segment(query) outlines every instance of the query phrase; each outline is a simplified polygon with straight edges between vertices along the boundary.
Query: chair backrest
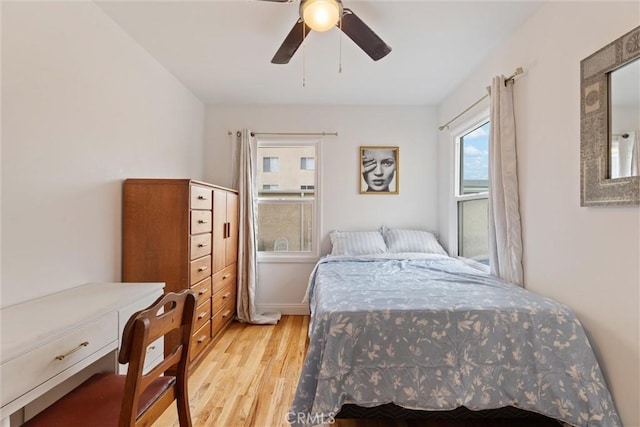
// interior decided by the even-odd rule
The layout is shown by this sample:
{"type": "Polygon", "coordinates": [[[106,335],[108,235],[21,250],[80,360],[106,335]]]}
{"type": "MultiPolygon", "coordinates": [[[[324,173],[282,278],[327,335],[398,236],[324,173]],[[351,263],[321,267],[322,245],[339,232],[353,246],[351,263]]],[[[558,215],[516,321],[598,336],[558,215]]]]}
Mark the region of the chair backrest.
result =
{"type": "Polygon", "coordinates": [[[274,245],[273,251],[288,251],[288,249],[289,243],[287,238],[279,238],[275,240],[274,245]]]}
{"type": "Polygon", "coordinates": [[[196,294],[189,290],[185,290],[179,293],[167,293],[156,300],[151,306],[132,315],[125,326],[123,333],[122,343],[118,359],[120,363],[129,363],[125,386],[125,392],[120,417],[120,426],[150,425],[151,421],[157,419],[173,401],[177,400],[178,411],[180,426],[191,426],[187,389],[190,342],[195,321],[196,294]],[[144,364],[148,346],[160,337],[170,334],[178,335],[180,339],[170,342],[178,342],[172,350],[165,348],[164,359],[145,374],[144,364]],[[150,405],[142,409],[142,413],[138,413],[140,397],[151,384],[157,384],[167,370],[175,377],[175,383],[150,405]]]}

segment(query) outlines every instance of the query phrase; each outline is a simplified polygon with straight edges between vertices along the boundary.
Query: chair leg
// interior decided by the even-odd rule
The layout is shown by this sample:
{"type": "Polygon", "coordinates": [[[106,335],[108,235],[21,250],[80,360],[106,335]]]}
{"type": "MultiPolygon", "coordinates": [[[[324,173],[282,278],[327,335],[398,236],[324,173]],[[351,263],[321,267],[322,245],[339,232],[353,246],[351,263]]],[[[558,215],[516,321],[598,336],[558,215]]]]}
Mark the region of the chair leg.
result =
{"type": "Polygon", "coordinates": [[[176,385],[177,389],[177,393],[176,404],[178,415],[179,423],[180,427],[192,427],[188,395],[186,385],[179,382],[176,385]]]}

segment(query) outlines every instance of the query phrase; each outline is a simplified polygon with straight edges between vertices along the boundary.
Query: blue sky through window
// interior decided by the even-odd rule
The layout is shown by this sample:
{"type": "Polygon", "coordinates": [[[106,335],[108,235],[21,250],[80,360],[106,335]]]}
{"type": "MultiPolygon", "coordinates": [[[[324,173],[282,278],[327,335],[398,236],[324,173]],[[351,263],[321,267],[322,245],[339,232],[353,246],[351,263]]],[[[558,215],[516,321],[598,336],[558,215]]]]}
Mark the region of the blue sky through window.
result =
{"type": "Polygon", "coordinates": [[[463,153],[463,180],[488,180],[488,155],[489,135],[490,123],[488,122],[463,137],[462,145],[463,153]]]}

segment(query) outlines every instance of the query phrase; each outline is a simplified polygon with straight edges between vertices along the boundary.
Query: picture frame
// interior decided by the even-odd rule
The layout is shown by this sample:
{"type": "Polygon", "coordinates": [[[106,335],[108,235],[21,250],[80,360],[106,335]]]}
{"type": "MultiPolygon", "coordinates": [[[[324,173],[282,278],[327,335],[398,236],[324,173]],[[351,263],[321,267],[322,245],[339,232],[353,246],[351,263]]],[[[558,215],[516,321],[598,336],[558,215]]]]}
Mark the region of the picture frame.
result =
{"type": "Polygon", "coordinates": [[[359,146],[360,171],[359,188],[360,194],[399,194],[399,146],[359,146]]]}

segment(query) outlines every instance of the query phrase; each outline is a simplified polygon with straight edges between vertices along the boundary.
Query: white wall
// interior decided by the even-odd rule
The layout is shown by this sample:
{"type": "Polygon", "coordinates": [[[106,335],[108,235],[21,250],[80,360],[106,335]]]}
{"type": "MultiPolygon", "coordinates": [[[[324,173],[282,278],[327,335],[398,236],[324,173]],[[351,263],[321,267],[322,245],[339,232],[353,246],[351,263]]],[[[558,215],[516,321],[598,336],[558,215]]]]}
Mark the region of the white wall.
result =
{"type": "Polygon", "coordinates": [[[91,2],[2,2],[2,306],[89,282],[120,280],[121,228],[121,181],[127,177],[203,177],[204,105],[91,2]]]}
{"type": "MultiPolygon", "coordinates": [[[[437,226],[437,210],[435,109],[427,107],[382,106],[378,107],[338,106],[313,107],[309,106],[208,106],[206,117],[206,159],[205,174],[207,181],[231,187],[231,141],[235,138],[228,136],[228,131],[249,128],[257,132],[339,132],[339,137],[325,137],[322,144],[321,175],[322,209],[321,220],[322,246],[325,253],[329,250],[328,233],[331,229],[363,230],[377,229],[383,224],[390,226],[416,227],[435,230],[437,226]],[[400,195],[359,195],[359,149],[360,145],[391,145],[400,147],[399,171],[400,195]]],[[[305,311],[307,306],[300,304],[313,264],[264,264],[260,264],[257,300],[259,307],[278,309],[291,313],[305,311]]]]}
{"type": "MultiPolygon", "coordinates": [[[[565,303],[575,311],[590,335],[625,426],[640,426],[639,360],[640,212],[639,207],[580,208],[580,60],[640,24],[639,2],[548,2],[454,92],[438,109],[439,123],[445,122],[483,95],[494,74],[510,75],[518,66],[524,66],[525,74],[514,84],[522,224],[523,228],[525,281],[527,288],[565,303]]],[[[443,131],[439,138],[439,199],[440,231],[448,231],[447,203],[452,173],[451,139],[449,133],[443,131]]]]}

